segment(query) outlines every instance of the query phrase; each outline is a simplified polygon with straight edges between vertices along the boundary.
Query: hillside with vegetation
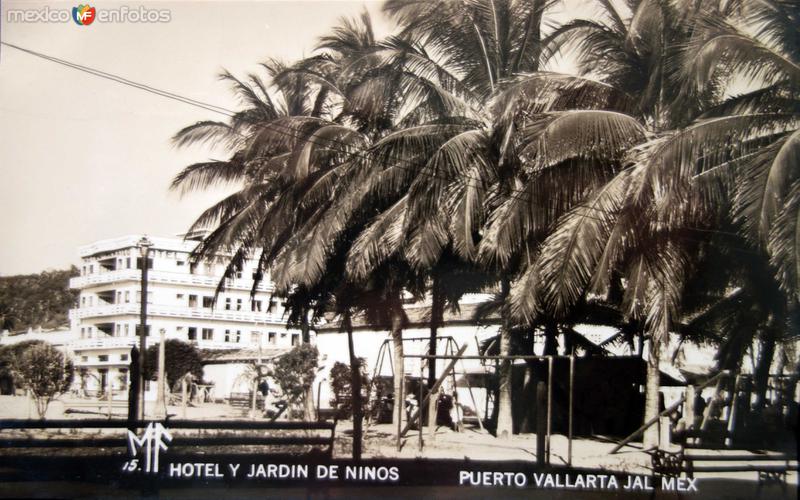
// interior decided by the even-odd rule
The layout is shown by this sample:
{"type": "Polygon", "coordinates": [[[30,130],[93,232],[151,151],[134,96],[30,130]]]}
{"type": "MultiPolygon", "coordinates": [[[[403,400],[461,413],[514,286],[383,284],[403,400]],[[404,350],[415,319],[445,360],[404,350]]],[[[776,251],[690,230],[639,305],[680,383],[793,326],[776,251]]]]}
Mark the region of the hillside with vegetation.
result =
{"type": "Polygon", "coordinates": [[[69,290],[69,278],[78,275],[78,269],[73,266],[68,270],[48,270],[36,274],[5,276],[0,276],[0,328],[13,331],[17,331],[40,327],[45,329],[54,328],[68,324],[68,310],[76,303],[78,291],[69,290]]]}

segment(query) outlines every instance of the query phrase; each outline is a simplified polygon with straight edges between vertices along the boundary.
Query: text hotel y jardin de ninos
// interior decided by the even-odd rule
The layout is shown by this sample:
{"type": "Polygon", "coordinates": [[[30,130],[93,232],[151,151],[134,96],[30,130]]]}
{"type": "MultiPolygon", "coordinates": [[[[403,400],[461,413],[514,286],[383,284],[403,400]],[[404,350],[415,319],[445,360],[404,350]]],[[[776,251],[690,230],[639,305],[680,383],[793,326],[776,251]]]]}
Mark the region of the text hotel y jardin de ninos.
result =
{"type": "MultiPolygon", "coordinates": [[[[681,492],[698,492],[697,479],[689,478],[659,478],[657,487],[653,484],[656,479],[645,475],[626,475],[620,480],[617,476],[608,474],[568,473],[536,473],[526,474],[521,472],[475,471],[460,470],[459,474],[458,485],[463,486],[492,487],[530,487],[544,489],[600,490],[617,491],[652,491],[656,489],[681,492]]],[[[334,464],[310,466],[303,464],[248,464],[247,468],[241,470],[241,464],[228,463],[226,468],[217,463],[169,463],[168,468],[168,476],[172,478],[214,478],[273,479],[286,480],[309,479],[323,481],[340,481],[396,483],[400,481],[399,467],[343,465],[334,464]]]]}

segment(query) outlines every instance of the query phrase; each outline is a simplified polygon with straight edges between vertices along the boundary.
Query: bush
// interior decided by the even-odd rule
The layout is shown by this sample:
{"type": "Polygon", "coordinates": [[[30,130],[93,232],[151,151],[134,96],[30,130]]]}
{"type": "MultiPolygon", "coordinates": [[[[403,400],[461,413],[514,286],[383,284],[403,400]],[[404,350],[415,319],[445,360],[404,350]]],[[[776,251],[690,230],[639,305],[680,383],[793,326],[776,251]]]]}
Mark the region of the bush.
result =
{"type": "Polygon", "coordinates": [[[305,401],[305,397],[309,393],[316,375],[318,363],[318,351],[315,346],[308,344],[302,344],[276,359],[271,376],[279,385],[288,403],[296,405],[305,401]]]}
{"type": "Polygon", "coordinates": [[[31,346],[22,352],[16,364],[16,371],[24,387],[28,389],[34,399],[39,417],[43,419],[50,403],[55,396],[68,390],[73,378],[73,366],[71,362],[66,360],[62,353],[49,344],[39,344],[31,346]]]}
{"type": "MultiPolygon", "coordinates": [[[[351,418],[353,415],[351,377],[351,370],[350,365],[340,362],[336,362],[331,369],[329,377],[331,389],[334,397],[330,400],[330,404],[337,409],[337,418],[351,418]]],[[[368,399],[369,378],[366,372],[366,362],[364,358],[359,358],[360,363],[361,381],[362,407],[367,407],[368,399]]]]}
{"type": "MultiPolygon", "coordinates": [[[[198,350],[194,345],[175,339],[165,340],[165,368],[168,387],[173,388],[186,373],[191,373],[197,380],[201,380],[203,375],[202,359],[198,350]]],[[[158,357],[158,344],[148,347],[145,355],[144,376],[145,380],[153,380],[157,377],[158,357]]]]}
{"type": "Polygon", "coordinates": [[[14,394],[15,388],[23,386],[16,369],[18,361],[23,352],[32,346],[46,344],[42,341],[38,340],[29,340],[13,344],[0,346],[0,387],[3,394],[14,394]]]}

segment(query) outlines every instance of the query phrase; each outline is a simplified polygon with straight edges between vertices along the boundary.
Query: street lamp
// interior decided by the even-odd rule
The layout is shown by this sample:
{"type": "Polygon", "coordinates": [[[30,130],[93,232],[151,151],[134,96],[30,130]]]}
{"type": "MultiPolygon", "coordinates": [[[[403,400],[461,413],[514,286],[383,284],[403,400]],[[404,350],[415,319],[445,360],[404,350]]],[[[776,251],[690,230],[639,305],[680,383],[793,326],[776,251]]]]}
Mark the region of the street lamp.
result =
{"type": "Polygon", "coordinates": [[[141,258],[141,287],[140,310],[140,325],[139,338],[140,342],[139,357],[139,409],[139,416],[142,421],[145,417],[145,382],[144,373],[146,350],[147,312],[147,295],[148,273],[148,257],[150,248],[154,245],[145,235],[138,241],[137,245],[139,249],[141,258]]]}

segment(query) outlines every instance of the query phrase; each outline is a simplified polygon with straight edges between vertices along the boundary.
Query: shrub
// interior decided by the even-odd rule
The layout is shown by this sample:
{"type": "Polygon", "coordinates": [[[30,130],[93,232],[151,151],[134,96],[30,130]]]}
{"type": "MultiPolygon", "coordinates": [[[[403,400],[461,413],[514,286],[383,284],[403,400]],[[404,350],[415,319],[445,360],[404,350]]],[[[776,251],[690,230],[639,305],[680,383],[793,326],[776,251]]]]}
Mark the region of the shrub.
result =
{"type": "MultiPolygon", "coordinates": [[[[186,373],[191,373],[195,376],[196,380],[201,380],[203,375],[202,359],[198,350],[194,345],[175,339],[170,339],[165,341],[165,369],[168,387],[173,388],[186,373]]],[[[154,380],[157,375],[159,345],[157,344],[148,347],[145,355],[144,376],[145,380],[154,380]]]]}
{"type": "Polygon", "coordinates": [[[49,344],[38,344],[31,346],[22,352],[16,364],[16,371],[25,388],[29,390],[34,400],[40,418],[44,418],[47,408],[56,395],[66,392],[70,387],[73,377],[73,366],[71,362],[65,359],[62,353],[49,344]]]}
{"type": "Polygon", "coordinates": [[[318,363],[318,351],[315,346],[308,344],[302,344],[295,347],[290,351],[276,359],[271,376],[279,385],[288,403],[296,405],[303,402],[309,393],[316,375],[318,363]]]}
{"type": "MultiPolygon", "coordinates": [[[[337,418],[351,418],[353,415],[351,373],[350,365],[340,362],[335,362],[330,372],[329,379],[333,397],[330,401],[330,404],[337,409],[337,418]]],[[[359,358],[361,375],[361,385],[362,403],[363,407],[367,406],[369,382],[369,378],[366,371],[366,362],[364,358],[359,358]]]]}

